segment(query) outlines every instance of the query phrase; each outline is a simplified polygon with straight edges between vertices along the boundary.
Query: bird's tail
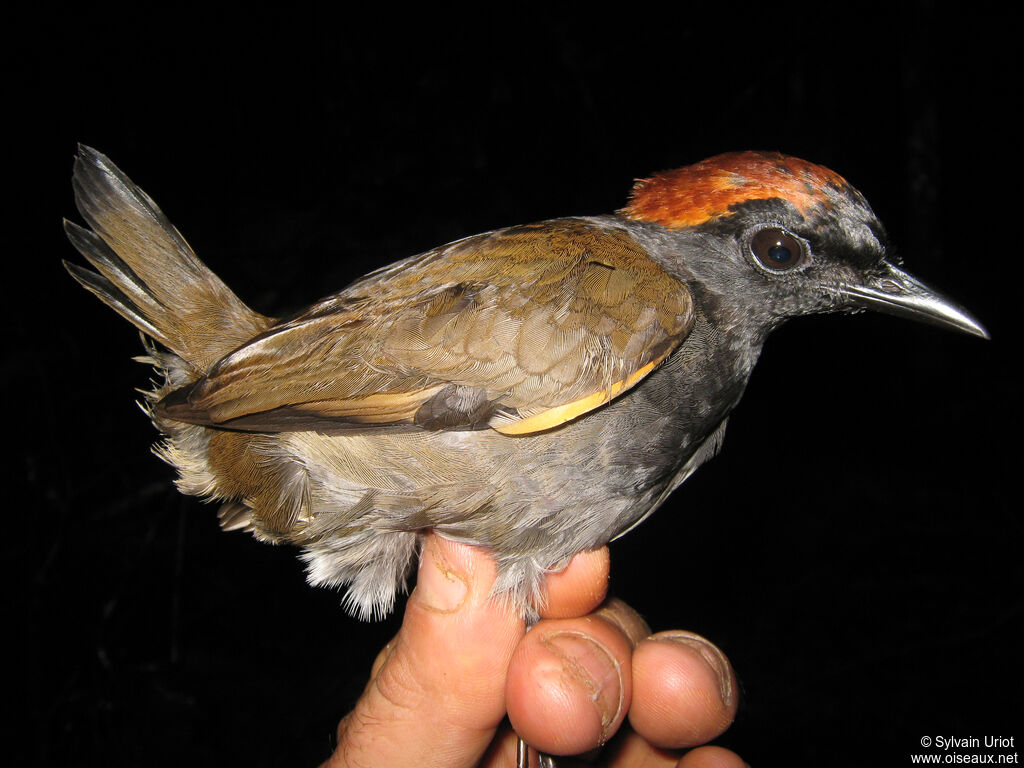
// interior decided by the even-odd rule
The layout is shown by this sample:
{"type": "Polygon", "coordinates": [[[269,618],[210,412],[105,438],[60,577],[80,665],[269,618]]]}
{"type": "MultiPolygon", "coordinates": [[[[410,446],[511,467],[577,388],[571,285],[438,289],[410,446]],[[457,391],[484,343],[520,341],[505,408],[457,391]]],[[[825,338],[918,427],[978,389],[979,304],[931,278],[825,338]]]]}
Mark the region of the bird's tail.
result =
{"type": "Polygon", "coordinates": [[[152,200],[102,154],[81,144],[74,165],[73,183],[76,206],[91,230],[65,221],[65,230],[72,243],[97,271],[66,262],[65,267],[78,282],[147,335],[169,349],[191,369],[185,378],[199,378],[213,363],[267,327],[272,321],[246,307],[231,290],[197,258],[189,245],[152,200]]]}

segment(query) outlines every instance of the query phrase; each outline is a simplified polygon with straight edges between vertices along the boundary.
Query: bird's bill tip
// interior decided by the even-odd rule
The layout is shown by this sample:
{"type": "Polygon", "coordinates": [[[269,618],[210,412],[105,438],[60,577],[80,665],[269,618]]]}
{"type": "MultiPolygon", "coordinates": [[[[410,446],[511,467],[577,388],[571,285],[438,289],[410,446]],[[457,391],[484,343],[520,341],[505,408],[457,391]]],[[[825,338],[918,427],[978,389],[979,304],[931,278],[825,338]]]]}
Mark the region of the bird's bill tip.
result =
{"type": "Polygon", "coordinates": [[[888,264],[888,272],[861,284],[842,286],[841,292],[850,305],[873,310],[918,321],[988,339],[990,334],[971,314],[957,304],[928,287],[909,274],[888,264]]]}

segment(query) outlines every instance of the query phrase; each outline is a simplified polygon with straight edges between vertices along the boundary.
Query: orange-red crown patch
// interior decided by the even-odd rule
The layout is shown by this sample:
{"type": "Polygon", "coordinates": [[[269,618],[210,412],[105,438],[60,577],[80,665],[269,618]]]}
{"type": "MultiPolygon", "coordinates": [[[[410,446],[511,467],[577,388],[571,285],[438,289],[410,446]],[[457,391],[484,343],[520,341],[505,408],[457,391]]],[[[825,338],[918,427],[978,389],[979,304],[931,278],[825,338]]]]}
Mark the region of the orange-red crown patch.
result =
{"type": "Polygon", "coordinates": [[[798,158],[777,153],[747,151],[719,155],[680,169],[664,172],[636,182],[631,192],[629,202],[620,213],[631,219],[657,223],[668,228],[680,228],[698,225],[731,214],[730,206],[747,201],[780,198],[785,199],[804,214],[815,205],[829,205],[824,188],[846,189],[850,186],[842,177],[829,169],[798,158]]]}

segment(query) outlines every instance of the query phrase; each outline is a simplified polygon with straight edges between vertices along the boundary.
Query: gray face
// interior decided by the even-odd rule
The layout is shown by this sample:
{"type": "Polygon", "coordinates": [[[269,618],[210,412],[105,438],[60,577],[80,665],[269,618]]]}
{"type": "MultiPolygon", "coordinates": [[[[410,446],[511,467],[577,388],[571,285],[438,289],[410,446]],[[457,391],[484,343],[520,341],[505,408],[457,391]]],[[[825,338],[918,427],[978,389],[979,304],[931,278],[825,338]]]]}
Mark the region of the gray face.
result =
{"type": "Polygon", "coordinates": [[[803,213],[789,201],[778,198],[750,201],[730,207],[731,214],[694,227],[673,231],[640,225],[638,237],[656,247],[651,249],[668,270],[689,286],[725,326],[744,325],[761,338],[788,318],[816,313],[870,309],[947,327],[987,338],[987,333],[967,312],[900,269],[889,257],[885,229],[861,195],[851,187],[827,187],[821,201],[803,213]]]}

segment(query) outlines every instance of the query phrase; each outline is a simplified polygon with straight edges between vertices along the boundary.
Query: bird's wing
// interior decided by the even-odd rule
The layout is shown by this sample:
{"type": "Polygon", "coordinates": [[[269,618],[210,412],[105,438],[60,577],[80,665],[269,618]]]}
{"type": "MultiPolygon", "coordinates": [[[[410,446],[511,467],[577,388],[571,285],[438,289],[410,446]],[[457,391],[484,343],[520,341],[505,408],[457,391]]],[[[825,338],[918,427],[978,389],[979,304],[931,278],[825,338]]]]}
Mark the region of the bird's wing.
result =
{"type": "Polygon", "coordinates": [[[301,316],[273,327],[218,362],[197,383],[173,393],[158,405],[158,414],[177,420],[254,431],[331,428],[344,424],[415,424],[432,429],[490,427],[507,434],[524,434],[549,429],[598,407],[637,384],[672,352],[692,327],[695,312],[690,292],[647,255],[625,231],[570,219],[508,229],[468,238],[375,272],[343,291],[317,303],[301,316]]]}

